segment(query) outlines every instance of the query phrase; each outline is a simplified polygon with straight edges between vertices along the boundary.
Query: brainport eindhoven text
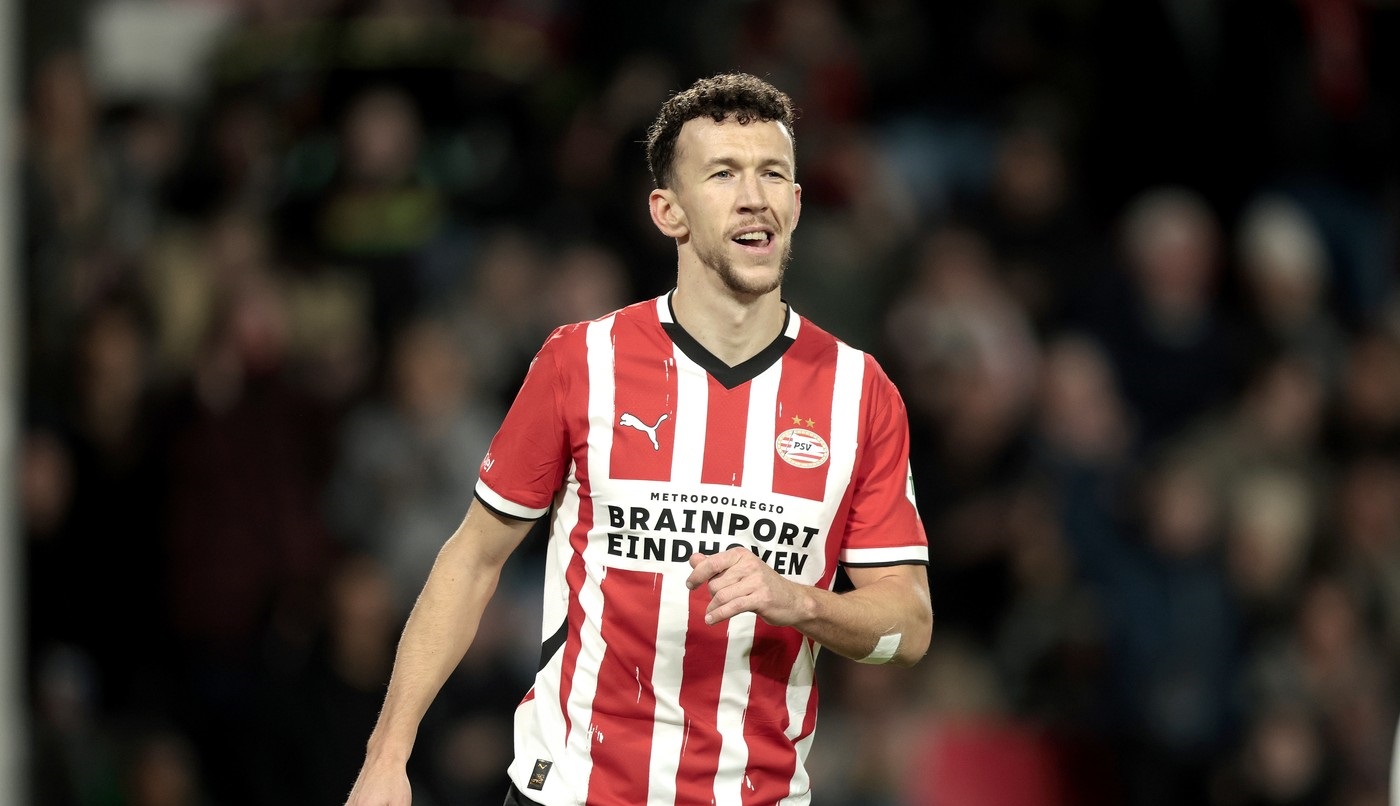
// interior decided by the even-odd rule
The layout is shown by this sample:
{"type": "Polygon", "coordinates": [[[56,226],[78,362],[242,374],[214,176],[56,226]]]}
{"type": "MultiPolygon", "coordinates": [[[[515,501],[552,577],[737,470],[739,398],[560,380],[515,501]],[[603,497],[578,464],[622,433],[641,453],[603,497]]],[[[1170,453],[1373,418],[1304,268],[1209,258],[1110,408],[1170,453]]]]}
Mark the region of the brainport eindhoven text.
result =
{"type": "MultiPolygon", "coordinates": [[[[820,532],[818,528],[737,512],[707,508],[625,507],[608,504],[606,508],[609,527],[617,531],[607,533],[607,552],[611,555],[636,560],[685,562],[693,552],[712,554],[734,547],[748,548],[782,575],[801,576],[809,556],[807,550],[820,532]],[[696,535],[692,538],[672,537],[665,535],[696,535]]],[[[753,511],[782,515],[782,506],[709,495],[653,494],[653,499],[744,507],[753,511]]]]}

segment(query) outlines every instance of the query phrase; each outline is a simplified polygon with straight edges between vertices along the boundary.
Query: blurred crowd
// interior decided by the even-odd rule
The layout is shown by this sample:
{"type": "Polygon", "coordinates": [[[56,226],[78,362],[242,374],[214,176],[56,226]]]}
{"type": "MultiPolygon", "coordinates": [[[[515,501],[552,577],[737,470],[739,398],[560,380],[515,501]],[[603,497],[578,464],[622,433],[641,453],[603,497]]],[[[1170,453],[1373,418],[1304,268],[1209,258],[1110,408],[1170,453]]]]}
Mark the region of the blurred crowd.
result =
{"type": "MultiPolygon", "coordinates": [[[[821,725],[811,761],[817,806],[1384,806],[1400,696],[1400,5],[1382,0],[855,2],[812,0],[623,3],[522,0],[234,0],[85,3],[26,2],[22,133],[23,435],[18,477],[25,544],[32,802],[41,806],[194,806],[338,804],[349,790],[385,687],[398,632],[439,545],[464,514],[486,444],[548,330],[667,290],[674,280],[674,248],[648,220],[642,135],[663,99],[701,75],[737,68],[769,78],[793,96],[804,208],[786,293],[794,308],[882,361],[909,404],[914,484],[929,536],[936,624],[931,655],[911,671],[823,660],[821,725]],[[193,64],[163,65],[162,54],[186,51],[197,29],[207,41],[193,64]],[[113,65],[146,64],[160,81],[114,80],[113,65]]],[[[515,707],[538,656],[541,534],[535,532],[513,560],[476,643],[429,713],[411,766],[417,805],[499,804],[515,707]]]]}

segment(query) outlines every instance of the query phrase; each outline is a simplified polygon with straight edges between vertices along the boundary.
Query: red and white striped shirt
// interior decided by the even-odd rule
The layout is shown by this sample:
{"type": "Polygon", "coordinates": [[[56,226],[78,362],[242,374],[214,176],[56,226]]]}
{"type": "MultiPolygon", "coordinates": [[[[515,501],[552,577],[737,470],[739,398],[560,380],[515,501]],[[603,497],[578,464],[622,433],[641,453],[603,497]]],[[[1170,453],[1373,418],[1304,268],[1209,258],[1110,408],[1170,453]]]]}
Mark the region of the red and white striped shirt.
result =
{"type": "Polygon", "coordinates": [[[517,712],[511,778],[527,796],[545,804],[804,804],[810,800],[805,762],[817,717],[814,663],[820,647],[793,628],[772,626],[748,612],[711,627],[702,621],[710,593],[685,587],[691,552],[713,553],[736,545],[750,548],[787,579],[831,589],[838,567],[927,563],[927,543],[909,481],[907,415],[898,393],[873,358],[845,344],[790,311],[782,335],[763,352],[737,367],[727,367],[679,327],[665,295],[593,321],[556,329],[540,350],[482,465],[476,496],[485,506],[523,520],[551,515],[543,609],[543,665],[517,712]]]}

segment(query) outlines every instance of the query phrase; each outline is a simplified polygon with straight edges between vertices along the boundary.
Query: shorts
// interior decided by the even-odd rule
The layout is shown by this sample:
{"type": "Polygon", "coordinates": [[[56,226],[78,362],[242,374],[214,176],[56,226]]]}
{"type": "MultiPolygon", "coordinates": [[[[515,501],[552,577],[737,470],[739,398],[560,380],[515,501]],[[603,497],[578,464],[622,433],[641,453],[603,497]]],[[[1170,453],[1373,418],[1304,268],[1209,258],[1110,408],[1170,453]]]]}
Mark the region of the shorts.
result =
{"type": "Polygon", "coordinates": [[[538,802],[531,799],[526,796],[511,782],[503,806],[541,806],[538,802]]]}

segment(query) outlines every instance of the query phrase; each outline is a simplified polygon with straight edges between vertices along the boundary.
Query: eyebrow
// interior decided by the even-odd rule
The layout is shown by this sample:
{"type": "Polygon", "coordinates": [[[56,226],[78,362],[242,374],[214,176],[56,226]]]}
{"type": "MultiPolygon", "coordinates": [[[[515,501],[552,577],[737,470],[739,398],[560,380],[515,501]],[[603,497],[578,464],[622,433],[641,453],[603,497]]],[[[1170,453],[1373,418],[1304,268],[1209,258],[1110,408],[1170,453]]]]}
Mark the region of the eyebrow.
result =
{"type": "MultiPolygon", "coordinates": [[[[759,168],[770,167],[778,167],[789,173],[794,172],[793,163],[785,157],[770,157],[758,161],[759,168]]],[[[721,166],[728,167],[738,167],[741,161],[735,157],[724,155],[713,157],[701,164],[703,169],[721,166]]]]}

